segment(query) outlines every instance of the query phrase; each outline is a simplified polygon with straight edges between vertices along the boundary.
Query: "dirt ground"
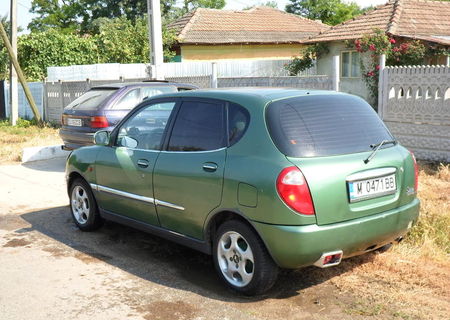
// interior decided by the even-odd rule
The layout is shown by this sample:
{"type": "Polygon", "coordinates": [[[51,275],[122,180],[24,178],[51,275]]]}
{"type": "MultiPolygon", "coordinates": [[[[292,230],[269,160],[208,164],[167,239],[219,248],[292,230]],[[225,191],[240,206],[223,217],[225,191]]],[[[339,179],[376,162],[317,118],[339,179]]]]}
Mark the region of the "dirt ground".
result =
{"type": "Polygon", "coordinates": [[[254,298],[238,296],[224,288],[215,274],[210,257],[150,235],[109,222],[97,232],[85,233],[78,230],[71,220],[65,186],[63,160],[52,160],[44,163],[0,166],[0,316],[1,320],[24,319],[218,319],[450,319],[450,259],[436,261],[419,257],[414,251],[396,248],[382,254],[374,253],[346,260],[339,266],[328,269],[308,268],[292,271],[283,271],[276,285],[266,295],[254,298]]]}

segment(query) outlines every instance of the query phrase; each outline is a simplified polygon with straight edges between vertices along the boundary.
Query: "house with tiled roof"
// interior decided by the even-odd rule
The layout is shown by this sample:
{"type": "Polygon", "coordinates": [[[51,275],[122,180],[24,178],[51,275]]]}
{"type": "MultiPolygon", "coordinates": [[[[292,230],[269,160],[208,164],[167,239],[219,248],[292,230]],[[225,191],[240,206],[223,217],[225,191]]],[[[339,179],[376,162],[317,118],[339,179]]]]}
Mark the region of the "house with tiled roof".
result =
{"type": "Polygon", "coordinates": [[[176,32],[178,41],[174,48],[180,61],[239,59],[289,59],[299,53],[305,46],[302,41],[318,34],[329,27],[318,21],[311,20],[276,9],[267,7],[257,7],[247,10],[223,10],[199,8],[187,14],[168,26],[176,32]]]}
{"type": "MultiPolygon", "coordinates": [[[[321,56],[317,63],[317,73],[332,75],[332,62],[333,56],[340,56],[340,86],[342,91],[359,95],[367,99],[369,95],[360,71],[360,53],[348,45],[361,38],[366,34],[372,34],[377,29],[381,30],[398,43],[404,41],[419,40],[427,46],[449,48],[450,44],[450,2],[446,1],[416,0],[392,0],[357,17],[323,31],[303,42],[308,44],[321,43],[326,43],[329,50],[328,54],[321,56]]],[[[428,56],[422,64],[449,64],[447,56],[428,56]]]]}

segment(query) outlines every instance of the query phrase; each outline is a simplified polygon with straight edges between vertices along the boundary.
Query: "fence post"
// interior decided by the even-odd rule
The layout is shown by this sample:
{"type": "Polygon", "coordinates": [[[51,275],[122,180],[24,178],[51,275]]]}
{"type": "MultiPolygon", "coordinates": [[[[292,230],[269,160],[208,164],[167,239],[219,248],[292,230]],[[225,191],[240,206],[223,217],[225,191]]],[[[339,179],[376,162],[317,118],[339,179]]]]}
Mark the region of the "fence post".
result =
{"type": "Polygon", "coordinates": [[[446,61],[446,66],[449,67],[450,67],[450,56],[448,55],[447,54],[446,61]]]}
{"type": "Polygon", "coordinates": [[[384,87],[384,82],[385,80],[383,76],[384,71],[386,62],[386,56],[387,55],[383,54],[379,56],[379,71],[378,92],[378,97],[377,110],[380,117],[382,117],[383,111],[383,95],[385,94],[383,89],[384,87]]]}
{"type": "Polygon", "coordinates": [[[211,75],[211,88],[218,88],[218,77],[217,62],[212,62],[211,75]]]}
{"type": "MultiPolygon", "coordinates": [[[[63,82],[62,80],[58,80],[59,87],[60,103],[60,110],[57,111],[61,111],[61,115],[64,109],[64,95],[63,86],[63,82]]],[[[61,117],[60,119],[62,119],[61,117]]]]}
{"type": "Polygon", "coordinates": [[[333,90],[338,91],[339,91],[340,72],[340,57],[339,55],[335,55],[332,59],[332,63],[333,77],[332,75],[333,83],[333,90]]]}
{"type": "Polygon", "coordinates": [[[48,121],[48,94],[46,82],[46,78],[45,77],[42,81],[42,107],[43,113],[42,117],[44,121],[48,121]]]}

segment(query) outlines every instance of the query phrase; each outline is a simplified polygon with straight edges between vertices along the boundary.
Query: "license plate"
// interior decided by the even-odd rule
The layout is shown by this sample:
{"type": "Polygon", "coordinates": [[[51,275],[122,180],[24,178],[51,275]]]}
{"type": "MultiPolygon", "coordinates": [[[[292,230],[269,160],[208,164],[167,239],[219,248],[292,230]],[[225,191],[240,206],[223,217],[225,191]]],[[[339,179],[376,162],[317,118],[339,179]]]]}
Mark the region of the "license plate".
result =
{"type": "Polygon", "coordinates": [[[70,126],[82,126],[82,120],[80,119],[68,118],[67,120],[67,124],[70,126]]]}
{"type": "Polygon", "coordinates": [[[392,194],[396,192],[396,178],[394,173],[390,175],[363,180],[348,182],[348,185],[350,202],[355,202],[368,199],[382,196],[392,194]]]}

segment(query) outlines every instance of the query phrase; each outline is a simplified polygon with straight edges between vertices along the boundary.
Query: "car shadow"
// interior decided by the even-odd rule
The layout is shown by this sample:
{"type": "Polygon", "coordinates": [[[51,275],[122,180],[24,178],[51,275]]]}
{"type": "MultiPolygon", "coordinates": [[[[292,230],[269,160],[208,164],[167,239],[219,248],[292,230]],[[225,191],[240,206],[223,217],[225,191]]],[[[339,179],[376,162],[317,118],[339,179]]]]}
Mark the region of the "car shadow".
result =
{"type": "Polygon", "coordinates": [[[52,172],[64,172],[65,170],[65,165],[67,158],[65,157],[59,157],[61,158],[56,158],[47,160],[35,161],[34,162],[22,163],[21,165],[26,168],[39,171],[52,172]]]}
{"type": "Polygon", "coordinates": [[[266,299],[283,299],[299,295],[303,289],[315,286],[343,273],[351,271],[355,266],[372,261],[374,254],[370,254],[345,260],[338,267],[325,269],[310,267],[294,270],[282,270],[275,286],[265,294],[257,297],[247,297],[235,293],[225,287],[217,276],[210,256],[146,233],[121,225],[111,222],[106,222],[104,226],[95,232],[82,232],[73,223],[68,205],[23,214],[20,216],[32,226],[14,231],[20,233],[37,231],[75,250],[114,266],[134,275],[151,282],[170,287],[192,292],[210,298],[228,302],[246,303],[255,302],[266,299]]]}

